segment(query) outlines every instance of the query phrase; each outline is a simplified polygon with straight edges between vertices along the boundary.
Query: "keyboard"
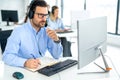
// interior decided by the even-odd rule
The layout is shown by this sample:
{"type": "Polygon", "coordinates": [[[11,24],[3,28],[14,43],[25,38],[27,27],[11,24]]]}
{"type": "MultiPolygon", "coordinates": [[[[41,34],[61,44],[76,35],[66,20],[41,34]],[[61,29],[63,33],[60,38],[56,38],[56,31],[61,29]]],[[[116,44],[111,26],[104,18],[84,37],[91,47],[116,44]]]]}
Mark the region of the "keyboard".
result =
{"type": "Polygon", "coordinates": [[[77,60],[67,59],[67,60],[60,62],[57,63],[50,66],[47,66],[38,70],[38,72],[47,76],[50,76],[55,74],[66,69],[71,67],[77,64],[77,60]]]}
{"type": "Polygon", "coordinates": [[[66,30],[62,32],[57,32],[58,34],[67,33],[72,33],[74,31],[70,30],[66,30]]]}

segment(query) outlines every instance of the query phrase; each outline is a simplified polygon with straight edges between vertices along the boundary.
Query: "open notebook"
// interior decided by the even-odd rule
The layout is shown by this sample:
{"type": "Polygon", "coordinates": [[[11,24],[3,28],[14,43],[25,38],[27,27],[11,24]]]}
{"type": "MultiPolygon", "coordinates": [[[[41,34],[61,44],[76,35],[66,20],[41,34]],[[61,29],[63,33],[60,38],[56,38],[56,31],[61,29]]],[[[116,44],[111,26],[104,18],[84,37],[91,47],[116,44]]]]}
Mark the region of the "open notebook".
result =
{"type": "Polygon", "coordinates": [[[47,57],[44,57],[40,58],[41,65],[39,65],[37,69],[33,69],[27,68],[26,69],[30,71],[35,72],[40,69],[44,67],[52,65],[60,61],[61,60],[57,60],[52,58],[47,57]]]}

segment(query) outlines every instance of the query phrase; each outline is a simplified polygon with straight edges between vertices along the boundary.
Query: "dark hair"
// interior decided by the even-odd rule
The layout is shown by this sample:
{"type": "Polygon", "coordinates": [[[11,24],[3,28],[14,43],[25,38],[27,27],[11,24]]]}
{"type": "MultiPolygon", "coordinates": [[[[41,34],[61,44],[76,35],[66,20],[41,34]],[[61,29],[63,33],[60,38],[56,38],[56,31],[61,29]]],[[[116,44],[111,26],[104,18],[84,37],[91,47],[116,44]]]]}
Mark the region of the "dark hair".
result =
{"type": "Polygon", "coordinates": [[[54,12],[57,8],[58,10],[58,6],[52,6],[52,10],[51,11],[53,15],[54,13],[54,12]]]}
{"type": "Polygon", "coordinates": [[[45,2],[47,1],[41,0],[32,0],[29,6],[28,7],[27,13],[25,18],[24,22],[26,22],[28,17],[31,19],[33,18],[34,13],[37,6],[43,7],[47,7],[49,5],[45,2]]]}
{"type": "Polygon", "coordinates": [[[36,7],[38,6],[43,7],[47,7],[49,5],[45,2],[47,1],[41,0],[33,0],[30,4],[29,9],[30,7],[29,12],[30,10],[35,11],[36,7]]]}

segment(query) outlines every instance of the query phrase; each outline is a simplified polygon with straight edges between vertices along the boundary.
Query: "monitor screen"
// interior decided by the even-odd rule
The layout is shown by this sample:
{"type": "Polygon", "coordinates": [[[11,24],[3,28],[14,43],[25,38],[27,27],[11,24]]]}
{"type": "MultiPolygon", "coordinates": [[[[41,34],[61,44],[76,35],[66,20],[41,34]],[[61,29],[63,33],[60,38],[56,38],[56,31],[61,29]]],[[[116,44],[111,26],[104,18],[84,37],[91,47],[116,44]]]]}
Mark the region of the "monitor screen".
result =
{"type": "Polygon", "coordinates": [[[101,49],[103,52],[104,53],[106,52],[106,48],[107,32],[107,17],[104,16],[104,17],[91,18],[83,20],[79,20],[78,23],[77,27],[78,25],[78,69],[82,68],[92,62],[100,56],[100,50],[99,52],[98,48],[101,47],[101,49]]]}
{"type": "Polygon", "coordinates": [[[18,22],[18,14],[17,10],[1,10],[2,21],[6,21],[7,22],[7,26],[9,26],[9,22],[18,22]]]}

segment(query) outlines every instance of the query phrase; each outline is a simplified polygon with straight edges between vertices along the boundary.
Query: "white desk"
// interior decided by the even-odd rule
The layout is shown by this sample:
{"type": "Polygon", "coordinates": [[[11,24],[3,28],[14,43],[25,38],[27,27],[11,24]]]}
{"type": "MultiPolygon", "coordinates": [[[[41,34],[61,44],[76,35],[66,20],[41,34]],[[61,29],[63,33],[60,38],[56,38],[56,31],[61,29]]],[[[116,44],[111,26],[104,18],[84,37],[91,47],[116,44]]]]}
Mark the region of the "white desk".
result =
{"type": "MultiPolygon", "coordinates": [[[[12,77],[12,74],[17,71],[22,72],[24,74],[24,78],[21,80],[60,80],[61,77],[61,80],[68,80],[69,78],[68,72],[69,73],[72,71],[70,70],[76,69],[76,66],[74,66],[66,70],[64,70],[64,71],[49,77],[48,77],[37,72],[32,72],[23,68],[8,66],[9,65],[4,65],[4,74],[2,78],[0,78],[0,80],[9,80],[7,79],[12,80],[16,80],[16,79],[12,77]]],[[[71,79],[74,80],[74,77],[71,79]]]]}
{"type": "Polygon", "coordinates": [[[9,30],[13,29],[18,26],[20,25],[16,25],[4,26],[0,25],[0,28],[3,30],[9,30]]]}
{"type": "Polygon", "coordinates": [[[108,72],[110,73],[96,74],[85,74],[79,75],[77,74],[77,70],[76,66],[72,67],[61,72],[52,76],[48,77],[44,75],[40,74],[37,72],[31,72],[25,69],[16,67],[12,67],[7,65],[5,65],[4,70],[4,75],[2,79],[0,79],[1,80],[17,80],[13,78],[12,75],[15,71],[18,71],[23,73],[24,74],[24,78],[21,80],[117,80],[118,79],[117,74],[116,76],[114,71],[108,72]]]}
{"type": "MultiPolygon", "coordinates": [[[[63,71],[52,76],[48,77],[37,72],[31,72],[27,70],[22,68],[14,67],[6,65],[4,65],[4,73],[3,78],[0,78],[0,80],[16,80],[16,79],[12,77],[13,72],[18,71],[22,72],[24,74],[24,78],[20,80],[119,80],[118,76],[115,71],[113,67],[111,68],[113,68],[109,73],[95,74],[86,74],[82,75],[84,74],[80,75],[82,74],[78,75],[77,72],[78,74],[77,65],[63,71]]],[[[120,73],[119,70],[120,72],[120,60],[119,55],[120,57],[119,51],[120,53],[119,48],[117,49],[113,49],[112,47],[108,47],[106,55],[109,55],[113,61],[115,66],[119,73],[120,73]]],[[[92,65],[90,66],[89,67],[89,68],[92,72],[93,68],[94,70],[98,70],[99,69],[94,67],[96,66],[92,65]]],[[[109,65],[112,66],[112,65],[110,61],[111,60],[107,60],[109,65]]],[[[86,67],[86,71],[89,71],[87,70],[88,68],[86,67]]],[[[1,74],[1,69],[0,72],[1,74]]]]}

